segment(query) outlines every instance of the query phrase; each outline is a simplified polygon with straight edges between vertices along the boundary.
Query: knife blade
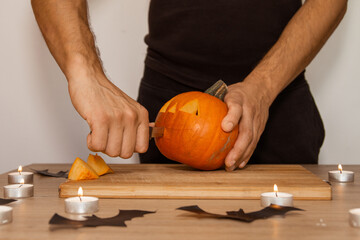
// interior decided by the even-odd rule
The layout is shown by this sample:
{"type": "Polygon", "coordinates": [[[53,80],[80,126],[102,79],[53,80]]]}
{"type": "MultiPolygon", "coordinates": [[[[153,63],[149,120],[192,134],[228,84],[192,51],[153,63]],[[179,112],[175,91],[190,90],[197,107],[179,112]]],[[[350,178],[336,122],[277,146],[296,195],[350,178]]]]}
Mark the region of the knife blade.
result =
{"type": "Polygon", "coordinates": [[[150,140],[152,138],[160,137],[163,136],[164,132],[164,127],[149,127],[149,136],[150,140]]]}

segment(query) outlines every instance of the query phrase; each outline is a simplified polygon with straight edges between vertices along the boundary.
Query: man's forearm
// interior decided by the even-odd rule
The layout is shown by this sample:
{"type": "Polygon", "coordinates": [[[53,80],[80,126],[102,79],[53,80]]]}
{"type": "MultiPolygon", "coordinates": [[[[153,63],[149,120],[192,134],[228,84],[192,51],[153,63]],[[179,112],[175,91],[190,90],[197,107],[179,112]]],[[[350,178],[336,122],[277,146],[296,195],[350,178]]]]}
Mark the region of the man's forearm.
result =
{"type": "Polygon", "coordinates": [[[149,140],[149,122],[148,113],[146,109],[127,95],[108,80],[103,71],[99,57],[98,57],[93,35],[89,27],[87,12],[87,2],[84,0],[32,0],[32,4],[36,18],[49,48],[52,54],[69,81],[69,94],[73,105],[78,112],[89,124],[90,132],[87,137],[87,142],[88,148],[92,151],[99,151],[113,157],[130,158],[134,152],[144,153],[147,149],[149,140]]]}
{"type": "Polygon", "coordinates": [[[229,88],[224,100],[229,109],[227,114],[222,121],[222,129],[227,132],[232,131],[233,127],[238,123],[239,134],[234,146],[225,159],[226,169],[231,171],[238,167],[243,168],[247,163],[252,155],[265,128],[271,104],[277,96],[311,61],[318,52],[344,16],[347,0],[307,0],[290,21],[275,44],[254,69],[243,81],[229,86],[229,88]]]}
{"type": "Polygon", "coordinates": [[[346,12],[347,0],[307,0],[303,6],[298,11],[287,25],[276,44],[271,49],[260,62],[250,75],[246,78],[244,82],[261,86],[265,91],[271,103],[281,91],[310,63],[340,22],[346,12]]]}
{"type": "Polygon", "coordinates": [[[32,0],[32,5],[35,16],[42,33],[51,52],[61,69],[64,73],[69,81],[83,76],[94,75],[102,75],[103,72],[100,60],[98,57],[93,35],[89,27],[87,11],[87,4],[86,0],[32,0]]]}

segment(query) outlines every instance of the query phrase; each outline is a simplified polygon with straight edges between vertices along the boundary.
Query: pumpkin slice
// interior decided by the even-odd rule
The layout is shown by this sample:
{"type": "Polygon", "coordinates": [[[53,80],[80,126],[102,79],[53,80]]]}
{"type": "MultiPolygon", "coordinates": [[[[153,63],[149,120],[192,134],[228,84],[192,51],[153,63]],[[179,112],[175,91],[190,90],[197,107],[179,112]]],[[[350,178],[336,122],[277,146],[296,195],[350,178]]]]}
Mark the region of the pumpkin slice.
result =
{"type": "Polygon", "coordinates": [[[108,173],[112,173],[114,172],[105,162],[102,157],[96,154],[96,155],[89,154],[89,156],[87,162],[90,167],[95,170],[96,173],[100,176],[108,173]]]}
{"type": "Polygon", "coordinates": [[[95,179],[99,178],[98,174],[95,171],[95,170],[90,167],[86,162],[79,158],[76,158],[70,170],[68,177],[68,179],[73,180],[82,180],[95,179]]]}

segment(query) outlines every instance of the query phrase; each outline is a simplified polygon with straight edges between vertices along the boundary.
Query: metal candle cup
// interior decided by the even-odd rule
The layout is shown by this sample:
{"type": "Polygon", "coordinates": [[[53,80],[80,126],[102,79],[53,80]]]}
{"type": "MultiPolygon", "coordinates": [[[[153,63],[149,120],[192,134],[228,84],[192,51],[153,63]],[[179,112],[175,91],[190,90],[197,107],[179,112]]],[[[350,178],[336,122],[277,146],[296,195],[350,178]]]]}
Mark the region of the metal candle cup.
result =
{"type": "Polygon", "coordinates": [[[78,197],[74,197],[65,199],[65,212],[75,214],[90,214],[95,212],[98,211],[98,198],[94,197],[83,197],[83,191],[82,187],[79,187],[78,192],[78,197]]]}
{"type": "Polygon", "coordinates": [[[288,193],[278,192],[278,188],[276,184],[274,184],[274,192],[270,192],[264,193],[261,194],[261,206],[266,207],[272,204],[274,204],[282,206],[293,206],[293,195],[288,193]]]}
{"type": "Polygon", "coordinates": [[[342,168],[341,164],[338,165],[338,170],[333,170],[328,172],[328,177],[329,181],[340,182],[354,182],[354,172],[350,171],[343,171],[342,168]]]}
{"type": "Polygon", "coordinates": [[[274,204],[282,206],[293,206],[293,195],[288,193],[278,192],[276,197],[276,193],[274,192],[267,192],[261,194],[261,206],[266,207],[272,204],[274,204]]]}
{"type": "Polygon", "coordinates": [[[94,197],[89,197],[85,196],[87,197],[73,197],[65,199],[65,212],[75,214],[89,214],[94,213],[98,211],[98,198],[94,197]]]}
{"type": "Polygon", "coordinates": [[[33,183],[33,173],[31,172],[22,172],[22,167],[21,164],[18,168],[18,172],[9,173],[8,176],[8,183],[11,184],[15,184],[24,183],[29,184],[33,183]]]}
{"type": "Polygon", "coordinates": [[[11,184],[17,184],[21,183],[21,180],[24,180],[24,183],[29,184],[33,183],[33,175],[35,175],[31,172],[21,172],[21,174],[18,172],[8,173],[8,183],[11,184]]]}
{"type": "Polygon", "coordinates": [[[4,197],[7,198],[23,198],[32,197],[34,194],[34,186],[31,184],[14,184],[10,185],[4,186],[4,197]]]}
{"type": "Polygon", "coordinates": [[[12,215],[13,211],[12,207],[6,206],[0,206],[0,225],[3,224],[9,223],[12,222],[12,215]]]}
{"type": "Polygon", "coordinates": [[[360,208],[356,208],[354,209],[350,209],[349,212],[349,222],[352,227],[360,227],[360,208]]]}

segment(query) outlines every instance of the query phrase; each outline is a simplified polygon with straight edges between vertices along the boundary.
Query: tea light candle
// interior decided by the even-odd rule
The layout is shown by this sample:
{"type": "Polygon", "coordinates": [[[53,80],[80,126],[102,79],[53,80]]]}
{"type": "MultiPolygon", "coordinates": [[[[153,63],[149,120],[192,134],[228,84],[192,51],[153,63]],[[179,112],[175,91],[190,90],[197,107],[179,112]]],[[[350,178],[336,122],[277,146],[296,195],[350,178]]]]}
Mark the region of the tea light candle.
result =
{"type": "Polygon", "coordinates": [[[33,175],[35,175],[31,172],[22,172],[22,166],[19,166],[18,171],[18,172],[9,173],[8,176],[8,183],[11,184],[20,184],[22,179],[24,180],[24,183],[29,184],[33,183],[33,175]]]}
{"type": "Polygon", "coordinates": [[[12,222],[12,214],[13,212],[12,207],[6,206],[0,206],[0,225],[3,224],[9,223],[12,222]]]}
{"type": "Polygon", "coordinates": [[[18,184],[15,184],[4,186],[4,197],[7,198],[23,198],[32,197],[34,193],[34,186],[31,184],[24,184],[22,180],[22,183],[18,184]]]}
{"type": "Polygon", "coordinates": [[[338,170],[333,170],[328,172],[328,175],[329,181],[342,182],[353,182],[354,180],[354,172],[350,171],[343,171],[342,166],[340,163],[338,166],[338,170]]]}
{"type": "Polygon", "coordinates": [[[360,227],[360,208],[356,208],[354,209],[350,209],[349,212],[349,222],[352,227],[360,227]]]}
{"type": "Polygon", "coordinates": [[[278,192],[278,188],[276,184],[274,184],[274,192],[270,192],[262,193],[261,196],[261,206],[266,207],[272,204],[274,204],[282,206],[293,206],[293,195],[288,193],[278,192]]]}
{"type": "Polygon", "coordinates": [[[98,198],[96,197],[83,196],[83,191],[82,187],[79,187],[78,192],[78,197],[73,197],[65,199],[65,212],[75,214],[90,214],[98,211],[98,198]]]}

